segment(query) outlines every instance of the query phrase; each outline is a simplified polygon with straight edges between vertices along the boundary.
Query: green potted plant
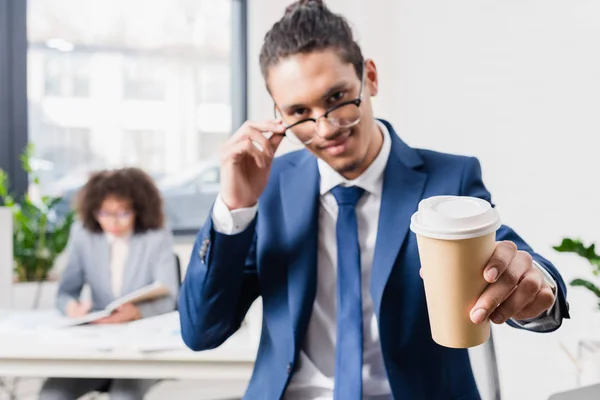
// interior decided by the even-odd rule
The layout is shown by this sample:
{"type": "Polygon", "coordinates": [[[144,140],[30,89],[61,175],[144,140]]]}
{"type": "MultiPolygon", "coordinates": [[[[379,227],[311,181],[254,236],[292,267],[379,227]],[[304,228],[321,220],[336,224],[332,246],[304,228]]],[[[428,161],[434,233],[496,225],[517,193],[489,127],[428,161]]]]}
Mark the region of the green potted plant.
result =
{"type": "MultiPolygon", "coordinates": [[[[592,244],[586,247],[581,240],[568,238],[564,238],[559,246],[555,246],[553,247],[556,251],[566,253],[574,253],[582,257],[588,261],[592,268],[592,273],[596,276],[600,276],[600,255],[596,254],[595,249],[595,244],[592,244]]],[[[591,291],[598,298],[598,305],[600,308],[600,288],[590,281],[585,279],[577,278],[570,282],[571,286],[583,287],[591,291]]]]}
{"type": "MultiPolygon", "coordinates": [[[[10,192],[10,184],[7,173],[0,168],[0,201],[13,212],[14,219],[13,248],[15,278],[16,282],[37,282],[38,286],[33,303],[36,309],[38,305],[41,289],[41,283],[47,280],[50,272],[57,258],[64,250],[67,244],[71,227],[74,221],[74,213],[70,212],[60,220],[52,220],[53,210],[61,200],[61,198],[41,195],[39,199],[32,199],[29,194],[25,194],[19,202],[10,192]]],[[[33,153],[33,145],[28,145],[20,157],[23,169],[27,172],[34,185],[39,186],[39,176],[31,169],[30,160],[33,153]]]]}

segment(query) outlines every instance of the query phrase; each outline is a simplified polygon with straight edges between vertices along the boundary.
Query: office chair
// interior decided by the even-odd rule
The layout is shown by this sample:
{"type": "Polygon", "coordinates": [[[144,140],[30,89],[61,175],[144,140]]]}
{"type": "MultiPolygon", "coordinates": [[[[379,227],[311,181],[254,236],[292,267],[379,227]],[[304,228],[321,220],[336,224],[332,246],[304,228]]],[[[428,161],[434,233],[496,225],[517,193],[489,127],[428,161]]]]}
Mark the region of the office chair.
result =
{"type": "Polygon", "coordinates": [[[501,395],[499,373],[492,329],[489,340],[484,344],[474,348],[469,349],[469,355],[473,371],[479,392],[483,400],[501,400],[501,395]]]}
{"type": "MultiPolygon", "coordinates": [[[[179,288],[181,288],[182,280],[182,276],[181,265],[179,256],[175,253],[174,253],[176,268],[176,272],[179,285],[179,288]]],[[[179,300],[177,295],[175,310],[178,310],[178,304],[179,300]]]]}

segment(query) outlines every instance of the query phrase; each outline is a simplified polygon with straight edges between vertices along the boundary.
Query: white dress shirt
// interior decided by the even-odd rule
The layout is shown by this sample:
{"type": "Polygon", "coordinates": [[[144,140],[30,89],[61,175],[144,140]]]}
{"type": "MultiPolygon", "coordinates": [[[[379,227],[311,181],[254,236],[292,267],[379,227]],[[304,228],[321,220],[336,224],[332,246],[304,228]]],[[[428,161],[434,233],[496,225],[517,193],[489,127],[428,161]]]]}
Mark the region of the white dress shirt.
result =
{"type": "Polygon", "coordinates": [[[120,237],[107,233],[106,235],[110,248],[110,266],[111,286],[114,297],[117,298],[121,296],[123,282],[123,278],[129,251],[129,243],[130,235],[120,237]]]}
{"type": "MultiPolygon", "coordinates": [[[[383,137],[383,145],[377,157],[362,175],[350,182],[334,170],[325,162],[319,159],[318,166],[320,177],[320,207],[319,212],[317,284],[316,296],[304,343],[300,352],[296,370],[289,384],[284,399],[289,400],[333,400],[335,368],[337,272],[337,251],[336,228],[338,208],[336,200],[329,190],[338,185],[349,186],[357,186],[366,190],[356,206],[359,242],[361,254],[361,274],[363,321],[363,398],[382,400],[392,398],[390,385],[387,378],[380,346],[378,327],[372,299],[369,292],[372,266],[376,241],[383,185],[383,175],[391,149],[391,137],[386,127],[378,121],[378,125],[383,137]]],[[[212,217],[215,231],[224,234],[236,234],[242,232],[255,217],[258,206],[230,211],[219,196],[213,208],[212,217]]],[[[541,267],[537,265],[543,272],[548,273],[541,267]]]]}
{"type": "MultiPolygon", "coordinates": [[[[333,398],[335,367],[337,270],[337,251],[336,228],[338,208],[336,200],[329,190],[338,185],[361,187],[365,192],[356,206],[359,242],[361,254],[361,274],[363,321],[363,397],[376,396],[380,398],[391,397],[391,391],[384,366],[380,345],[378,327],[372,300],[369,291],[383,185],[383,174],[391,149],[391,139],[385,125],[378,123],[384,138],[382,148],[375,160],[361,176],[352,181],[348,181],[322,160],[317,160],[320,176],[320,199],[318,243],[318,271],[316,296],[304,343],[299,356],[296,369],[285,395],[286,400],[306,399],[323,400],[333,398]]],[[[213,223],[216,231],[227,234],[235,234],[244,230],[256,215],[256,207],[229,211],[219,196],[213,209],[213,223]]]]}

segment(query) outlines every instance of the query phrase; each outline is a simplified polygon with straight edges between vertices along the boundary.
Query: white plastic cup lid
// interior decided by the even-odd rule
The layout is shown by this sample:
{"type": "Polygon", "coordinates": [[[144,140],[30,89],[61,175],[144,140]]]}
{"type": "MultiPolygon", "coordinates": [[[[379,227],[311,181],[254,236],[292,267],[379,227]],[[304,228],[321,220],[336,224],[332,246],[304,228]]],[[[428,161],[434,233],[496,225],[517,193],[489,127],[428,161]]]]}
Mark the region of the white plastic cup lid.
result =
{"type": "Polygon", "coordinates": [[[435,196],[423,200],[419,203],[418,210],[412,217],[410,229],[415,233],[422,236],[436,239],[455,240],[466,239],[478,237],[494,232],[502,225],[497,210],[492,207],[490,203],[480,198],[457,196],[435,196]]]}

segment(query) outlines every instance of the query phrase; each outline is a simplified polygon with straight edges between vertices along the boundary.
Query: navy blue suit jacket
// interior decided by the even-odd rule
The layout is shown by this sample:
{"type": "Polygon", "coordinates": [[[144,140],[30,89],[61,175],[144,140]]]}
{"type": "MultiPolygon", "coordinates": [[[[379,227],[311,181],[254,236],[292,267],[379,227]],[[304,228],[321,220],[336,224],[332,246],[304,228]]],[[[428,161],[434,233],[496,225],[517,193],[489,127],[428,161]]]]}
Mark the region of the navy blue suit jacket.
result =
{"type": "MultiPolygon", "coordinates": [[[[179,302],[183,340],[192,350],[216,348],[238,329],[252,302],[261,295],[263,303],[262,333],[254,371],[244,399],[268,400],[281,398],[292,375],[304,339],[316,292],[317,278],[317,244],[319,197],[319,174],[315,157],[305,149],[279,157],[274,161],[268,185],[259,202],[257,217],[244,232],[234,235],[223,235],[215,231],[210,217],[199,233],[183,285],[179,302]]],[[[400,140],[389,123],[382,121],[388,126],[392,139],[391,153],[384,173],[384,183],[370,290],[379,326],[381,347],[388,377],[395,398],[416,400],[455,399],[479,399],[467,350],[446,348],[438,345],[431,338],[423,284],[419,274],[420,264],[415,236],[409,229],[410,218],[421,199],[436,195],[463,195],[492,200],[482,181],[479,162],[474,158],[444,154],[411,148],[400,140]]],[[[502,226],[497,233],[497,240],[511,240],[549,271],[558,284],[559,302],[563,317],[567,315],[564,282],[553,265],[536,253],[510,228],[502,226]]]]}

